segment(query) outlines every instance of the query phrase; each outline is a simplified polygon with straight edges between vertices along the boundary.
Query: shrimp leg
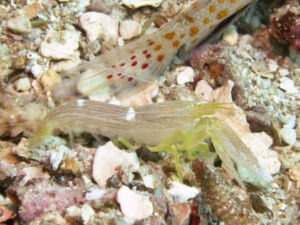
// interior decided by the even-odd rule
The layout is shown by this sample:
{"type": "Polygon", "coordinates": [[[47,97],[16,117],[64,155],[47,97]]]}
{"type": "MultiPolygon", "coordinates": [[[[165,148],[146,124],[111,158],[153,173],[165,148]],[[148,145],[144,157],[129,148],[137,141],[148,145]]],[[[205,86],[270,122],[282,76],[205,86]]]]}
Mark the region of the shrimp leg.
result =
{"type": "Polygon", "coordinates": [[[123,144],[125,147],[131,151],[135,151],[141,146],[137,145],[134,145],[129,142],[129,141],[124,138],[120,137],[116,137],[118,138],[114,141],[115,146],[116,145],[119,143],[123,144]]]}

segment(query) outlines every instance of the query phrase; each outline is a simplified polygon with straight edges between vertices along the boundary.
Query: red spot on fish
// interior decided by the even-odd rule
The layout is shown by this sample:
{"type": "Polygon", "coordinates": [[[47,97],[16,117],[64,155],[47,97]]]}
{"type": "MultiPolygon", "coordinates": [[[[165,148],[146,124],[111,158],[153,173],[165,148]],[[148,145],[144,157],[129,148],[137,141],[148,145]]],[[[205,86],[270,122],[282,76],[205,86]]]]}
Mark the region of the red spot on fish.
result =
{"type": "Polygon", "coordinates": [[[119,73],[118,72],[117,76],[121,76],[123,74],[119,73]]]}
{"type": "Polygon", "coordinates": [[[154,43],[154,41],[150,40],[148,40],[148,46],[152,46],[154,43]]]}
{"type": "Polygon", "coordinates": [[[180,42],[177,40],[175,40],[173,43],[173,47],[177,48],[178,46],[179,48],[180,42]]]}
{"type": "Polygon", "coordinates": [[[163,61],[164,57],[164,55],[158,55],[157,58],[158,63],[159,62],[163,61]]]}
{"type": "Polygon", "coordinates": [[[191,27],[190,30],[190,36],[194,36],[195,35],[199,32],[199,28],[194,26],[195,27],[191,27]]]}
{"type": "Polygon", "coordinates": [[[141,53],[146,54],[148,53],[148,50],[145,50],[141,53]]]}
{"type": "Polygon", "coordinates": [[[157,51],[158,51],[163,47],[160,45],[156,45],[158,46],[155,46],[154,50],[157,51]]]}
{"type": "Polygon", "coordinates": [[[137,65],[137,63],[139,62],[135,61],[131,64],[132,67],[133,65],[133,67],[137,65]]]}
{"type": "Polygon", "coordinates": [[[133,77],[129,77],[128,80],[129,82],[133,80],[133,77]]]}
{"type": "Polygon", "coordinates": [[[175,36],[175,32],[174,31],[169,33],[168,33],[164,35],[165,38],[169,40],[172,40],[175,36]]]}
{"type": "Polygon", "coordinates": [[[111,79],[113,76],[114,75],[110,74],[107,76],[107,79],[111,79]]]}
{"type": "Polygon", "coordinates": [[[133,60],[137,57],[134,55],[133,56],[132,55],[130,59],[133,60]]]}
{"type": "Polygon", "coordinates": [[[125,63],[124,62],[120,64],[121,67],[125,66],[125,63]]]}
{"type": "Polygon", "coordinates": [[[151,54],[148,54],[145,56],[147,59],[151,58],[151,54]]]}
{"type": "Polygon", "coordinates": [[[147,63],[143,63],[145,64],[142,64],[141,68],[144,69],[148,68],[149,64],[147,63]]]}
{"type": "Polygon", "coordinates": [[[194,18],[189,16],[186,16],[187,21],[191,23],[195,22],[194,18]]]}

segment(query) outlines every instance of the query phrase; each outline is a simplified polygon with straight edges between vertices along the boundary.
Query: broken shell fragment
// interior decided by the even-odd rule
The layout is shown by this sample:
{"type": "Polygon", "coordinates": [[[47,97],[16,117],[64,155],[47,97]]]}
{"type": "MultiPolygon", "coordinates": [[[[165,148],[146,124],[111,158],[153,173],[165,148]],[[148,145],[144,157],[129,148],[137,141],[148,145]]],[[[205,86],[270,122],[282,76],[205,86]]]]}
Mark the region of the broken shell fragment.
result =
{"type": "Polygon", "coordinates": [[[117,43],[119,27],[119,21],[116,19],[110,16],[103,13],[93,12],[89,12],[82,14],[79,20],[80,24],[81,27],[86,31],[87,35],[87,37],[90,42],[98,39],[98,38],[111,45],[113,45],[117,43]]]}
{"type": "Polygon", "coordinates": [[[153,213],[153,206],[151,201],[150,201],[148,196],[145,196],[141,194],[139,194],[131,190],[126,186],[122,186],[119,190],[117,194],[117,200],[120,205],[122,213],[124,214],[124,216],[130,219],[135,220],[140,220],[145,219],[152,215],[153,213]]]}
{"type": "Polygon", "coordinates": [[[31,26],[30,20],[23,14],[20,15],[11,19],[7,21],[7,27],[12,31],[16,33],[25,34],[30,33],[32,27],[31,26]]]}
{"type": "Polygon", "coordinates": [[[106,187],[106,181],[113,175],[118,173],[118,170],[121,170],[127,168],[134,168],[138,167],[138,161],[137,156],[135,152],[129,153],[126,152],[121,150],[114,146],[112,142],[108,142],[107,144],[98,148],[95,155],[93,165],[93,177],[99,186],[103,188],[106,187]]]}
{"type": "Polygon", "coordinates": [[[173,181],[171,184],[172,186],[172,188],[168,190],[168,193],[174,197],[177,198],[180,203],[182,203],[186,202],[190,199],[195,197],[195,196],[199,194],[199,190],[198,189],[194,187],[190,187],[186,185],[182,184],[178,182],[173,181]]]}
{"type": "Polygon", "coordinates": [[[72,30],[68,30],[56,31],[50,30],[41,44],[40,51],[43,56],[48,57],[49,57],[56,60],[65,59],[72,59],[77,58],[78,53],[77,50],[79,46],[79,40],[80,34],[78,31],[72,30]]]}
{"type": "Polygon", "coordinates": [[[132,39],[132,38],[140,35],[142,31],[142,29],[141,25],[137,22],[133,20],[125,20],[120,23],[120,34],[123,39],[126,40],[132,39]]]}
{"type": "Polygon", "coordinates": [[[164,0],[137,0],[139,1],[135,0],[123,0],[120,2],[124,5],[125,5],[130,8],[134,9],[145,6],[159,7],[160,5],[163,1],[164,0]]]}
{"type": "Polygon", "coordinates": [[[15,211],[9,208],[12,208],[7,205],[1,204],[0,205],[0,221],[1,223],[11,219],[15,217],[17,215],[16,211],[15,211]]]}

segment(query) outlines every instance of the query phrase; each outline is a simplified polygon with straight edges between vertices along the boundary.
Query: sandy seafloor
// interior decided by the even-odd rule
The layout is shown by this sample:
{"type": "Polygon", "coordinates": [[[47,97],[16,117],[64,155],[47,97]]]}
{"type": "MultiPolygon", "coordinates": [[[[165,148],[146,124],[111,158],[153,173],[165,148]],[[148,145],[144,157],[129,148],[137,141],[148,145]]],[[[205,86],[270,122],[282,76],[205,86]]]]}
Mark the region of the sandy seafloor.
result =
{"type": "MultiPolygon", "coordinates": [[[[237,224],[300,225],[300,187],[300,67],[300,2],[295,0],[287,1],[261,1],[251,8],[234,24],[225,29],[223,36],[214,42],[207,42],[192,53],[185,62],[176,57],[160,78],[134,96],[105,96],[106,103],[137,106],[160,102],[182,100],[202,102],[232,102],[234,109],[219,112],[217,117],[230,127],[265,167],[273,179],[268,190],[255,186],[255,177],[242,186],[232,179],[232,175],[222,168],[222,163],[214,151],[213,142],[207,140],[210,152],[208,157],[188,157],[182,153],[180,166],[183,174],[183,183],[180,182],[174,166],[174,159],[169,152],[153,153],[143,146],[136,151],[129,151],[120,142],[116,148],[109,139],[98,135],[76,131],[63,130],[68,126],[62,123],[61,132],[54,133],[40,146],[34,149],[26,148],[29,135],[34,135],[38,126],[49,110],[57,104],[52,96],[56,85],[61,82],[61,70],[74,67],[82,60],[91,60],[98,55],[143,35],[148,35],[173,19],[178,12],[192,1],[175,0],[97,1],[82,0],[76,1],[60,0],[45,0],[9,1],[1,0],[0,5],[0,142],[0,224],[201,224],[237,224]]],[[[80,96],[72,96],[73,99],[85,98],[104,100],[101,92],[80,96]]]]}

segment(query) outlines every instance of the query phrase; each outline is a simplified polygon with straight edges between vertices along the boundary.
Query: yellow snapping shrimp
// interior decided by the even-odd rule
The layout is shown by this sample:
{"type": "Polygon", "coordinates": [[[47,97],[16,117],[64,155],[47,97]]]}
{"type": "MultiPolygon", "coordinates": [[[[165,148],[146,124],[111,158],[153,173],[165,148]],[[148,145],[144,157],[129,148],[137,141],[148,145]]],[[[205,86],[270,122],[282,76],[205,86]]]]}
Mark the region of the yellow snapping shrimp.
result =
{"type": "Polygon", "coordinates": [[[136,107],[137,108],[112,105],[90,100],[79,100],[66,103],[56,108],[48,114],[35,134],[30,139],[31,147],[37,146],[56,129],[71,131],[77,129],[95,134],[99,134],[111,138],[116,138],[120,137],[126,141],[133,141],[137,144],[145,144],[152,152],[164,151],[171,152],[175,159],[175,166],[180,178],[182,176],[179,164],[179,155],[186,157],[191,157],[195,155],[203,155],[207,154],[208,149],[204,141],[210,137],[217,153],[223,162],[223,167],[242,185],[243,185],[236,169],[242,169],[255,176],[258,181],[256,185],[266,187],[272,180],[272,178],[263,166],[258,161],[251,151],[246,147],[235,133],[223,122],[213,115],[218,111],[228,109],[228,104],[215,103],[197,104],[196,102],[178,101],[151,104],[146,106],[136,107]]]}
{"type": "Polygon", "coordinates": [[[148,35],[144,35],[120,48],[116,48],[103,54],[88,62],[84,62],[74,69],[66,72],[65,76],[71,77],[60,84],[54,92],[55,98],[59,100],[72,94],[77,91],[83,95],[92,97],[93,100],[98,98],[94,96],[101,96],[101,99],[108,99],[113,94],[120,98],[127,96],[129,91],[133,94],[140,91],[144,84],[148,83],[159,77],[169,64],[180,49],[183,52],[188,52],[208,37],[220,23],[252,2],[254,0],[196,0],[191,6],[175,17],[174,20],[164,26],[157,31],[148,35]]]}

